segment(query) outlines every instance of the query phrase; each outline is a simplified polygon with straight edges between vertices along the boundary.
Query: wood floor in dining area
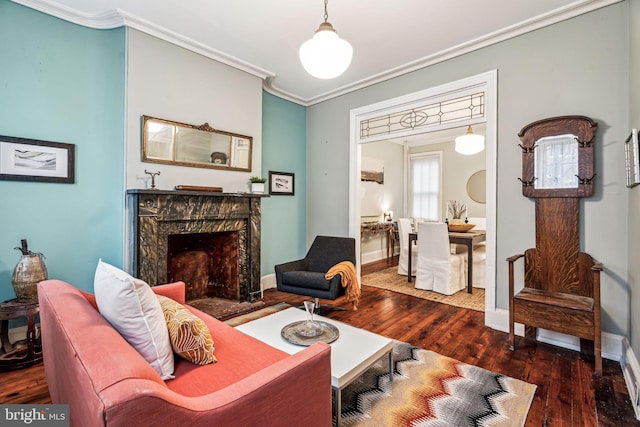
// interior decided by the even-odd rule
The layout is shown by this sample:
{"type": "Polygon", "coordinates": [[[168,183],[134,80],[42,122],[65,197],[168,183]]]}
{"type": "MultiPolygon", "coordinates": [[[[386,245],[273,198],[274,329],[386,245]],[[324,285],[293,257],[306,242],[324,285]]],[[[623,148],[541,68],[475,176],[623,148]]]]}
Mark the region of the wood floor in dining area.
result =
{"type": "MultiPolygon", "coordinates": [[[[484,327],[484,313],[450,306],[406,295],[364,286],[358,311],[331,311],[326,316],[367,330],[454,358],[458,360],[535,384],[537,388],[526,422],[526,426],[640,426],[634,415],[619,363],[604,359],[602,377],[594,376],[592,358],[576,352],[518,337],[516,352],[508,350],[507,338],[508,334],[484,327]]],[[[0,373],[0,403],[51,403],[42,364],[22,370],[0,373]]],[[[269,290],[264,295],[265,303],[272,304],[282,301],[298,305],[307,298],[269,290]]],[[[366,275],[398,263],[397,259],[364,265],[362,269],[362,282],[366,286],[366,275]]],[[[349,306],[343,301],[338,300],[335,305],[349,306]]]]}

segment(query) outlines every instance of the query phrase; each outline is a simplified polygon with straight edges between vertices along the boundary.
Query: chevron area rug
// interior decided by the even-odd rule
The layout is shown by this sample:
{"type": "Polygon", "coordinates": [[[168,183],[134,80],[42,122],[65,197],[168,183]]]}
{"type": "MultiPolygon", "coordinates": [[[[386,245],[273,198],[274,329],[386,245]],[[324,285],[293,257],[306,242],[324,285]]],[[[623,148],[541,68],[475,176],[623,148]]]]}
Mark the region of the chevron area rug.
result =
{"type": "Polygon", "coordinates": [[[466,426],[505,426],[512,427],[523,426],[537,386],[519,380],[466,364],[430,351],[414,347],[406,343],[396,342],[394,348],[394,360],[395,370],[393,381],[389,382],[388,361],[384,358],[346,387],[342,394],[342,426],[439,426],[461,427],[466,426]]]}

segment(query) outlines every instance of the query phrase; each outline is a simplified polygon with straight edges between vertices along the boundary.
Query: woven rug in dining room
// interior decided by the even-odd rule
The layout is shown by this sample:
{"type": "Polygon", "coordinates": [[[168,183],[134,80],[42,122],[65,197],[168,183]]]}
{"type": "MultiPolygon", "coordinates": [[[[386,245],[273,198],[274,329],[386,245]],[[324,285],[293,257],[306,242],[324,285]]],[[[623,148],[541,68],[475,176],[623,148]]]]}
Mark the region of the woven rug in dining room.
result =
{"type": "Polygon", "coordinates": [[[366,275],[362,277],[362,285],[385,289],[428,300],[442,303],[458,307],[484,312],[485,306],[485,289],[479,288],[473,288],[473,294],[467,293],[466,289],[458,292],[452,295],[446,295],[431,291],[415,289],[415,279],[409,284],[406,276],[397,274],[397,267],[392,267],[384,270],[366,275]]]}
{"type": "Polygon", "coordinates": [[[393,381],[389,381],[387,358],[383,358],[344,389],[342,396],[342,415],[341,426],[374,426],[378,427],[421,426],[503,426],[514,427],[524,425],[537,386],[523,381],[460,362],[431,351],[417,348],[406,343],[396,341],[394,348],[394,371],[393,381]]]}

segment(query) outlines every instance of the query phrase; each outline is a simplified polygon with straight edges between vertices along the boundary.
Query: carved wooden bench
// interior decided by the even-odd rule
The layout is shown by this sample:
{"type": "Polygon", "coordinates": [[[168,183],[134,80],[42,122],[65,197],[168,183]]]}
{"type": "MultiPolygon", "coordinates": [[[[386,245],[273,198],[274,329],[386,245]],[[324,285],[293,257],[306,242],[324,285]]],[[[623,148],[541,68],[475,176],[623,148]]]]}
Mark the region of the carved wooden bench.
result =
{"type": "Polygon", "coordinates": [[[526,328],[525,336],[535,336],[535,328],[541,328],[581,338],[581,352],[588,352],[592,341],[596,375],[602,375],[601,345],[600,277],[603,266],[581,251],[575,269],[578,273],[573,280],[566,282],[545,282],[541,280],[541,270],[537,264],[538,254],[536,249],[529,249],[524,253],[507,258],[509,265],[509,321],[510,325],[509,340],[510,349],[515,351],[514,323],[523,323],[526,328]],[[525,287],[516,294],[514,290],[514,262],[525,256],[525,287]]]}

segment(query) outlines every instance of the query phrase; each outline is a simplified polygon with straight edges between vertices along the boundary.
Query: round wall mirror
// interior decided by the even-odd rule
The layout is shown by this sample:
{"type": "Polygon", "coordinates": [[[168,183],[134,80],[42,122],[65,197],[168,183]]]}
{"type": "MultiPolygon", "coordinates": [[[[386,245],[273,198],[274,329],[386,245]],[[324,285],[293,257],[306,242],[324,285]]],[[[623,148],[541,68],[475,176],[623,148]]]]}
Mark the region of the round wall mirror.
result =
{"type": "Polygon", "coordinates": [[[486,170],[481,170],[476,172],[470,176],[467,182],[466,189],[467,193],[472,200],[478,203],[485,204],[486,202],[486,170]]]}

